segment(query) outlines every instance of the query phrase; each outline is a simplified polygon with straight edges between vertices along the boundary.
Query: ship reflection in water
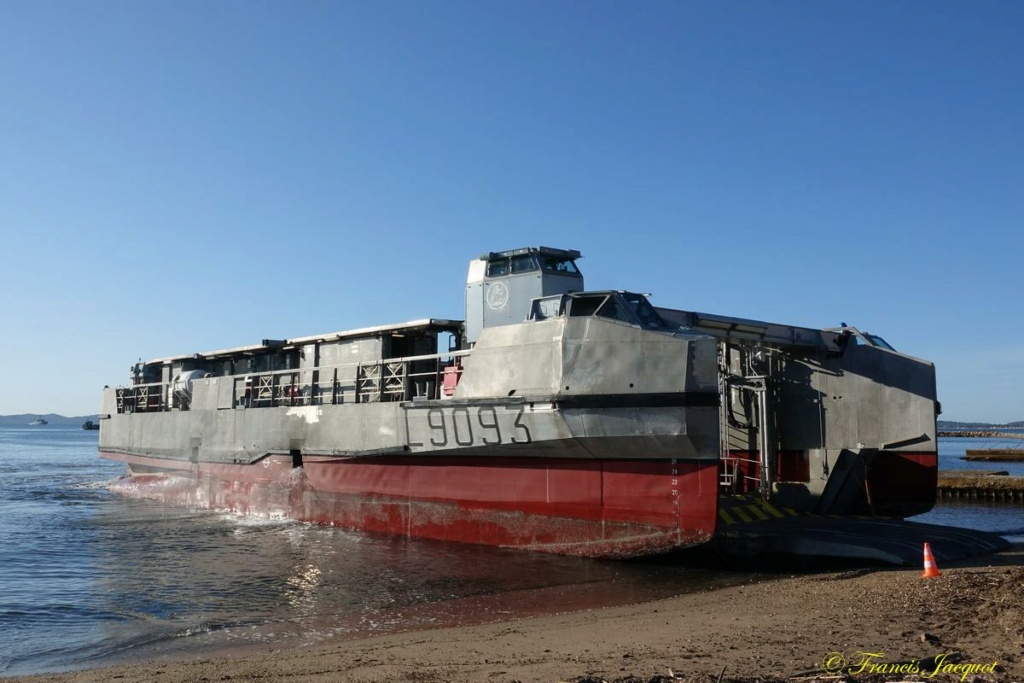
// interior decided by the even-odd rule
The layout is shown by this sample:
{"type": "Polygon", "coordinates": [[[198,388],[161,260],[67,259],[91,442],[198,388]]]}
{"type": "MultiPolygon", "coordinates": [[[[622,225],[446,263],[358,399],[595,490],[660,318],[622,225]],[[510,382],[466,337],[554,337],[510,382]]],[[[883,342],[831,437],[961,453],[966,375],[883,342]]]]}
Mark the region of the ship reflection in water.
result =
{"type": "Polygon", "coordinates": [[[303,524],[188,510],[140,501],[125,501],[125,507],[113,506],[94,525],[104,541],[96,545],[95,570],[100,582],[95,610],[108,616],[81,667],[178,654],[265,647],[272,642],[275,648],[316,643],[329,638],[356,637],[437,626],[487,622],[512,617],[630,603],[743,581],[750,575],[681,568],[668,562],[606,562],[469,545],[407,540],[303,524]]]}

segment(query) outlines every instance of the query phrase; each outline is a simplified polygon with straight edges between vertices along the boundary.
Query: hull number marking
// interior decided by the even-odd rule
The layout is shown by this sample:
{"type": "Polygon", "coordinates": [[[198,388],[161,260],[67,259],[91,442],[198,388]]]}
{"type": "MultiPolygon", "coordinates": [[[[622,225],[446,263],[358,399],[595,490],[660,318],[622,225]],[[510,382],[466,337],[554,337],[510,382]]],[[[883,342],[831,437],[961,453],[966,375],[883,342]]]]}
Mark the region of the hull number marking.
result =
{"type": "Polygon", "coordinates": [[[451,408],[432,407],[426,411],[426,435],[416,425],[421,421],[409,419],[413,411],[406,413],[410,437],[409,446],[415,448],[430,448],[443,449],[453,447],[486,446],[505,444],[527,444],[532,442],[532,436],[529,428],[523,420],[524,410],[520,406],[512,417],[506,408],[499,417],[498,409],[493,406],[459,406],[451,408]],[[421,441],[410,440],[414,434],[420,435],[421,441]]]}

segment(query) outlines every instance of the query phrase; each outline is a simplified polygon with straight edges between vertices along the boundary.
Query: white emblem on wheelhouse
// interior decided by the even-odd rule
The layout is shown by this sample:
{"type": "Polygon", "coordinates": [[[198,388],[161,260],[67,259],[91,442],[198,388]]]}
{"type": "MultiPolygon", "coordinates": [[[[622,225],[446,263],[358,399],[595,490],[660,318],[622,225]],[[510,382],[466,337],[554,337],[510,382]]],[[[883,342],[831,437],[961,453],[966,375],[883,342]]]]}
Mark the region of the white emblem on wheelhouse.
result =
{"type": "Polygon", "coordinates": [[[500,282],[490,284],[486,296],[486,300],[489,307],[494,310],[503,309],[506,305],[509,298],[509,293],[506,285],[500,282]]]}

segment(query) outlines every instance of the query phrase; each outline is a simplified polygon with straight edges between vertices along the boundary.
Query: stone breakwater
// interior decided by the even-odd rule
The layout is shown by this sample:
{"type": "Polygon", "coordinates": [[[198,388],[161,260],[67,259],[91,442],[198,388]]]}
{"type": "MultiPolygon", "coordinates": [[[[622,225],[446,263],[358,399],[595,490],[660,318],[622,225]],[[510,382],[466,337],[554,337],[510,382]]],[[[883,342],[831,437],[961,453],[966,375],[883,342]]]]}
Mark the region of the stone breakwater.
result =
{"type": "Polygon", "coordinates": [[[1015,448],[1013,449],[967,449],[965,455],[962,459],[968,461],[985,461],[1020,462],[1024,461],[1024,448],[1015,448]]]}
{"type": "Polygon", "coordinates": [[[992,431],[939,431],[937,436],[942,437],[984,438],[996,438],[1019,439],[1024,439],[1024,433],[1012,433],[992,431]]]}
{"type": "Polygon", "coordinates": [[[1009,502],[1024,502],[1024,476],[1007,476],[1005,472],[984,472],[952,471],[939,474],[937,489],[939,496],[944,499],[979,499],[1009,502]]]}

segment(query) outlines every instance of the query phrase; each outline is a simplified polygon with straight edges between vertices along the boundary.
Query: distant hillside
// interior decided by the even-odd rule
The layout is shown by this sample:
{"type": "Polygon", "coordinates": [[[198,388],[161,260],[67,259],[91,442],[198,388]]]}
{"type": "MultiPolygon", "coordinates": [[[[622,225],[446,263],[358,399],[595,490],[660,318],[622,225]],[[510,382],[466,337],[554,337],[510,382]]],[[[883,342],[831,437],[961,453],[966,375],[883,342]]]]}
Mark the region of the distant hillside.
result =
{"type": "Polygon", "coordinates": [[[946,431],[980,430],[1006,428],[1024,428],[1024,421],[1020,421],[1003,424],[976,422],[964,422],[939,420],[937,424],[939,431],[946,431]]]}
{"type": "Polygon", "coordinates": [[[12,427],[13,426],[28,426],[28,423],[39,417],[44,419],[48,422],[48,426],[79,426],[87,420],[99,420],[97,415],[74,416],[70,417],[54,414],[19,414],[17,415],[8,415],[0,416],[0,426],[12,427]]]}

